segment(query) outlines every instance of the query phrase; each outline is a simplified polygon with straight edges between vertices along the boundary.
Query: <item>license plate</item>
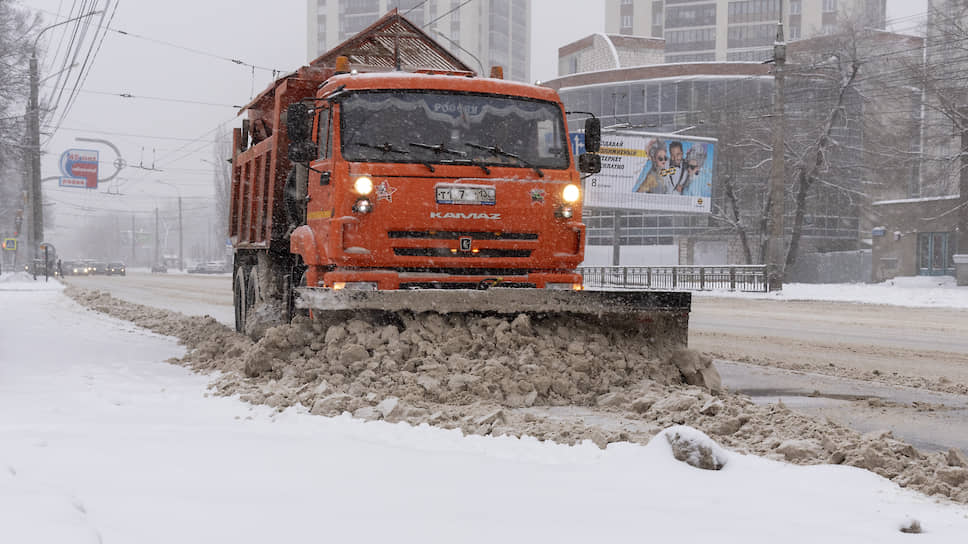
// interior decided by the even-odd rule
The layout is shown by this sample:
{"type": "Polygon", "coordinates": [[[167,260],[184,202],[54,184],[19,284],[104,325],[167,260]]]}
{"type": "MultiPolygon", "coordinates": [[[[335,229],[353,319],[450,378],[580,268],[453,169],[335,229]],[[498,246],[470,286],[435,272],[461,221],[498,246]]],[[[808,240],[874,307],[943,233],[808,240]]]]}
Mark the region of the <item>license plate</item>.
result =
{"type": "Polygon", "coordinates": [[[435,188],[436,196],[436,200],[438,204],[459,204],[482,205],[495,205],[496,201],[496,190],[494,187],[478,186],[438,186],[435,188]]]}

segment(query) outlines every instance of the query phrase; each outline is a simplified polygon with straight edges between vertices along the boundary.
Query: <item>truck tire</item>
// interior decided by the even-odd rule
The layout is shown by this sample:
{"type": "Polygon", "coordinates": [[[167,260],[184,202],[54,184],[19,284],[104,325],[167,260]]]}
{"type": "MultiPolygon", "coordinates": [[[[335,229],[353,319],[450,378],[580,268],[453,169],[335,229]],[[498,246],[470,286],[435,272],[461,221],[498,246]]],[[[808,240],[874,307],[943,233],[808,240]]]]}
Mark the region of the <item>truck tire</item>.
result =
{"type": "Polygon", "coordinates": [[[245,333],[246,319],[249,307],[248,298],[248,289],[246,277],[246,267],[239,267],[236,272],[233,284],[233,301],[235,317],[235,331],[241,333],[245,333]]]}

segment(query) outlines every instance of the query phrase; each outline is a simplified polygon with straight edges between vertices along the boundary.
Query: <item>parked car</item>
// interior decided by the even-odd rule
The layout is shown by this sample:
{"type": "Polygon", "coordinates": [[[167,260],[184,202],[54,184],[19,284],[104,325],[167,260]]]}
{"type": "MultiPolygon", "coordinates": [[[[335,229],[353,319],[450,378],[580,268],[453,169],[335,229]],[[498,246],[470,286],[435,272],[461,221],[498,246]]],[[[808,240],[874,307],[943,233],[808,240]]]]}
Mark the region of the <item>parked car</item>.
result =
{"type": "Polygon", "coordinates": [[[112,262],[107,264],[107,275],[119,275],[126,276],[126,268],[124,262],[112,262]]]}
{"type": "Polygon", "coordinates": [[[151,272],[154,273],[166,273],[167,271],[167,266],[163,263],[156,263],[151,266],[151,272]]]}

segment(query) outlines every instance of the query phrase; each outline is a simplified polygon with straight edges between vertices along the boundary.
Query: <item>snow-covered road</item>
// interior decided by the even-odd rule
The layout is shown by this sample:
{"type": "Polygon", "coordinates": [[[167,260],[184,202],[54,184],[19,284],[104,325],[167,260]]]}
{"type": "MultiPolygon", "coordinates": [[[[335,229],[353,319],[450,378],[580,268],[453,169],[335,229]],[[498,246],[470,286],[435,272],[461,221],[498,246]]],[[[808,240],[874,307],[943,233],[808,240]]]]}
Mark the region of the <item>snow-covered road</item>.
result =
{"type": "Polygon", "coordinates": [[[898,529],[916,518],[926,530],[919,542],[959,542],[968,531],[968,508],[937,504],[863,470],[840,466],[799,467],[730,453],[725,470],[704,472],[673,460],[665,440],[655,440],[646,447],[616,443],[603,451],[589,443],[570,447],[516,438],[464,437],[457,431],[309,415],[293,409],[280,414],[228,398],[205,397],[206,378],[161,361],[182,351],[174,342],[80,307],[56,290],[9,281],[0,284],[0,501],[0,541],[21,543],[106,542],[250,542],[318,540],[453,542],[534,541],[579,542],[643,539],[738,542],[890,542],[910,539],[898,529]]]}

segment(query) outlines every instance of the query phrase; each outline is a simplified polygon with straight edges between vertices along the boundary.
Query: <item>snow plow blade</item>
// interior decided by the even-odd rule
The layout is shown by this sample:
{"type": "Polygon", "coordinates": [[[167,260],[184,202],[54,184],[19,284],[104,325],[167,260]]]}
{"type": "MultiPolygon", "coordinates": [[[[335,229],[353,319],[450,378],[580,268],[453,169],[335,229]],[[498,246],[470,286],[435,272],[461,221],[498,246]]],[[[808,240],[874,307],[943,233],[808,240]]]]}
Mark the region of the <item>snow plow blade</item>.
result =
{"type": "Polygon", "coordinates": [[[686,347],[688,339],[688,322],[691,305],[691,292],[641,291],[569,291],[561,290],[502,288],[496,287],[485,290],[439,290],[435,289],[379,291],[343,290],[304,287],[297,289],[296,307],[319,312],[359,311],[412,312],[500,314],[570,314],[584,320],[595,319],[604,326],[617,329],[631,327],[662,339],[670,347],[686,347]]]}

